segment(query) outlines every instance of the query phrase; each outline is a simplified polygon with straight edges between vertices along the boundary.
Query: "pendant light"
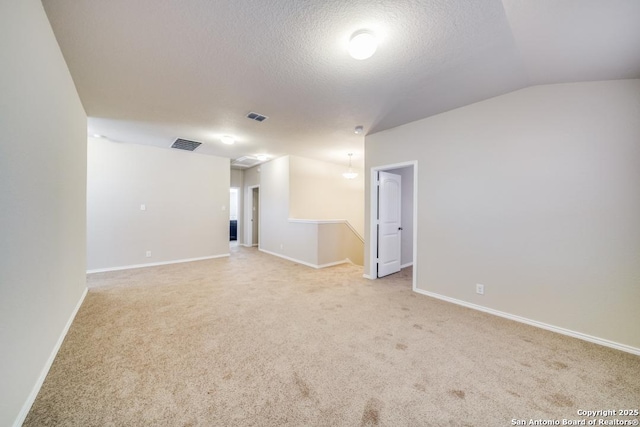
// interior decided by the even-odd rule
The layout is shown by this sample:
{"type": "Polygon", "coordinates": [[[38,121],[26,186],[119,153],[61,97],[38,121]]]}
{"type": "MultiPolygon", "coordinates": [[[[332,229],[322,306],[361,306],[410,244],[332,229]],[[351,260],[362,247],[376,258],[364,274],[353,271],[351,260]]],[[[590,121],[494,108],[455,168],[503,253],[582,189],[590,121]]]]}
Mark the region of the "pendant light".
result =
{"type": "Polygon", "coordinates": [[[347,179],[355,179],[358,175],[358,173],[353,171],[352,164],[352,159],[353,153],[348,153],[349,159],[349,167],[348,171],[343,173],[342,176],[347,179]]]}

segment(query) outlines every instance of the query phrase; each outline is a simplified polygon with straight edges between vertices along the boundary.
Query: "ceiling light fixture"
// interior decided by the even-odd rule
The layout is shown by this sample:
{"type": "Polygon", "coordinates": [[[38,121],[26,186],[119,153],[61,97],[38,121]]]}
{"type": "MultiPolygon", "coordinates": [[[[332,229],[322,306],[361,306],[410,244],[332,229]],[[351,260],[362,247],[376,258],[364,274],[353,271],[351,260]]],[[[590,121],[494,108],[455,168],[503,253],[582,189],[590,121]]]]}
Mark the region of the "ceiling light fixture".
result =
{"type": "Polygon", "coordinates": [[[361,125],[357,126],[356,125],[354,132],[355,134],[359,134],[363,133],[363,126],[361,125]]]}
{"type": "Polygon", "coordinates": [[[254,157],[256,157],[256,159],[263,162],[268,160],[269,158],[269,156],[265,154],[258,154],[254,157]]]}
{"type": "Polygon", "coordinates": [[[231,136],[227,135],[225,135],[220,138],[220,140],[221,142],[227,145],[231,145],[235,143],[235,139],[231,136]]]}
{"type": "Polygon", "coordinates": [[[349,42],[348,50],[350,54],[354,59],[361,60],[367,59],[373,55],[377,48],[377,41],[375,35],[371,32],[367,30],[359,30],[353,34],[349,42]]]}
{"type": "Polygon", "coordinates": [[[352,164],[352,159],[353,153],[348,153],[349,159],[349,167],[348,171],[342,174],[343,177],[347,179],[355,179],[358,175],[358,173],[353,171],[352,164]]]}

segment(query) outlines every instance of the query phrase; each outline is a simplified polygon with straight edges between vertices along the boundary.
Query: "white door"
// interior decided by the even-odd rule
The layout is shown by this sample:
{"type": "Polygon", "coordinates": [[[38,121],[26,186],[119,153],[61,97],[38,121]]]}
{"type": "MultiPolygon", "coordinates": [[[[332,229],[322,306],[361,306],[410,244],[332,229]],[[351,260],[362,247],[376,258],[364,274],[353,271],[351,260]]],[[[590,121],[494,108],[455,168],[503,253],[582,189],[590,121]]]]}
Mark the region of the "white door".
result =
{"type": "Polygon", "coordinates": [[[379,172],[378,216],[378,277],[382,277],[400,271],[401,259],[401,236],[402,232],[401,221],[401,176],[385,172],[379,172]]]}

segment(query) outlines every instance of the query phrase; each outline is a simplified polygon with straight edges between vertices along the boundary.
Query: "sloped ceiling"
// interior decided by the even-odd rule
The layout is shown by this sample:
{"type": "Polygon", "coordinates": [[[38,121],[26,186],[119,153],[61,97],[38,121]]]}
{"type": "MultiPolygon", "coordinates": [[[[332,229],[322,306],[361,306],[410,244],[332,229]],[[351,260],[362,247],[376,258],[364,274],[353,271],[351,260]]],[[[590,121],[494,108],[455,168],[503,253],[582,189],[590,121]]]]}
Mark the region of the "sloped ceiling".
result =
{"type": "Polygon", "coordinates": [[[366,135],[532,85],[576,81],[640,78],[640,0],[405,0],[383,1],[361,0],[134,0],[42,0],[89,117],[89,132],[106,135],[110,140],[168,147],[177,137],[203,142],[196,152],[233,158],[265,152],[273,156],[293,154],[347,165],[349,152],[355,153],[354,162],[362,161],[364,136],[353,134],[354,126],[363,124],[366,135]],[[352,33],[364,27],[375,32],[381,42],[374,57],[359,62],[348,55],[346,47],[352,33]],[[244,118],[252,110],[270,117],[261,123],[244,118]],[[233,134],[238,142],[230,147],[219,143],[220,135],[233,134]]]}

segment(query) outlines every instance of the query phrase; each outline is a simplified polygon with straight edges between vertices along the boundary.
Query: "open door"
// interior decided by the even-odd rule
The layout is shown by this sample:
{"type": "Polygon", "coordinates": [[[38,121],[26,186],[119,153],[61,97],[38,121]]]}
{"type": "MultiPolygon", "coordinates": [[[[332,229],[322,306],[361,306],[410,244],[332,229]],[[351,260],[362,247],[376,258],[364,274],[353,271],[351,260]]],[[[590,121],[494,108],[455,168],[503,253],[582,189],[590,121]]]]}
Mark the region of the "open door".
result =
{"type": "Polygon", "coordinates": [[[401,195],[401,176],[394,174],[380,171],[378,176],[379,182],[378,207],[378,256],[377,277],[383,277],[400,271],[401,267],[401,238],[402,234],[401,217],[401,206],[402,202],[401,195]]]}

